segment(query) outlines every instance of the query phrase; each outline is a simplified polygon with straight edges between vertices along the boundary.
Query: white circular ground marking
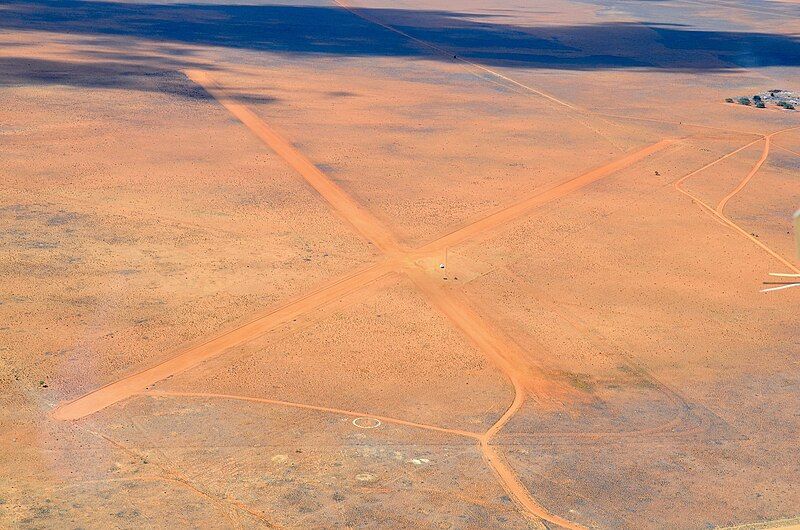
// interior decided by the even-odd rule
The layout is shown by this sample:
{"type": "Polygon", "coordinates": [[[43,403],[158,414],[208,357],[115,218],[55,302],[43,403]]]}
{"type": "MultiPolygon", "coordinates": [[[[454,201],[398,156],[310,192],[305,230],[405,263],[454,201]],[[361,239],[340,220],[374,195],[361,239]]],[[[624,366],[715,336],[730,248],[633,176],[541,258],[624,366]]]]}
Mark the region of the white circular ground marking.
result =
{"type": "Polygon", "coordinates": [[[354,426],[363,429],[371,429],[379,427],[382,425],[381,421],[373,418],[358,417],[360,418],[355,418],[352,422],[354,426]]]}

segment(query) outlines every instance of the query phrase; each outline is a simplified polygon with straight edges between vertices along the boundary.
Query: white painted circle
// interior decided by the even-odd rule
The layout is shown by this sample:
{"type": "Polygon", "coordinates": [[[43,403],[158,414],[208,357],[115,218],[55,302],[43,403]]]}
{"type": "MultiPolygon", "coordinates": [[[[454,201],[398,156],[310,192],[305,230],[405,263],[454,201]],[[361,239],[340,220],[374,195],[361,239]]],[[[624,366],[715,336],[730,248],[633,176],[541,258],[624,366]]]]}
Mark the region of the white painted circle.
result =
{"type": "Polygon", "coordinates": [[[360,418],[355,418],[352,422],[354,426],[363,429],[373,429],[381,426],[381,421],[377,419],[372,418],[358,417],[360,418]]]}

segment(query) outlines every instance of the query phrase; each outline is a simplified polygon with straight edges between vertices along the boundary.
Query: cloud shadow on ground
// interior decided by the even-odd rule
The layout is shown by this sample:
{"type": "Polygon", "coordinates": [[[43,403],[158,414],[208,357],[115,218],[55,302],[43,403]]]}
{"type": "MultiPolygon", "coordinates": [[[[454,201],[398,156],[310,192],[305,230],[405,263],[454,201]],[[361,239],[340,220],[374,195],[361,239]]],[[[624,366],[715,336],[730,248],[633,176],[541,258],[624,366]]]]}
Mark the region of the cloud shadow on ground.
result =
{"type": "MultiPolygon", "coordinates": [[[[528,27],[502,23],[503,17],[474,15],[445,11],[420,11],[397,9],[358,9],[367,17],[386,22],[418,38],[487,65],[574,70],[596,70],[618,68],[636,68],[682,71],[717,71],[741,67],[800,66],[800,38],[788,35],[727,31],[701,31],[678,25],[639,23],[615,23],[561,26],[528,27]]],[[[307,54],[356,57],[416,57],[434,60],[449,60],[445,55],[437,56],[425,47],[338,7],[267,5],[121,3],[79,0],[2,0],[0,4],[0,30],[43,31],[99,37],[125,37],[163,43],[222,47],[285,54],[307,54]]]]}

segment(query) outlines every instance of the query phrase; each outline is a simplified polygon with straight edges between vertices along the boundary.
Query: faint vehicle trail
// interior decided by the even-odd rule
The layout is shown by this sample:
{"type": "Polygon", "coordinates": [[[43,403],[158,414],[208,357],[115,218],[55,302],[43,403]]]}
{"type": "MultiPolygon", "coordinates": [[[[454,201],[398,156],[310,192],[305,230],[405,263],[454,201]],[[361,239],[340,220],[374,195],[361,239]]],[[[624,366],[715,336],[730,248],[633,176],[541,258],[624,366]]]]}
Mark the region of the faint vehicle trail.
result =
{"type": "MultiPolygon", "coordinates": [[[[536,433],[535,436],[542,438],[556,438],[563,437],[580,438],[592,440],[604,438],[629,438],[669,432],[693,419],[690,405],[687,400],[676,391],[656,378],[638,362],[633,356],[628,354],[624,348],[618,348],[612,345],[610,340],[595,328],[588,324],[579,316],[560,305],[541,289],[533,286],[525,286],[530,296],[560,318],[578,333],[591,341],[601,351],[618,350],[614,353],[620,356],[629,370],[643,377],[674,405],[678,411],[673,418],[656,426],[627,431],[563,432],[536,433]]],[[[502,265],[497,268],[524,282],[518,274],[508,267],[502,265]]],[[[681,434],[697,432],[701,429],[703,425],[696,425],[690,429],[681,431],[681,434]]]]}
{"type": "Polygon", "coordinates": [[[794,155],[800,157],[800,153],[797,152],[791,149],[784,147],[785,146],[776,145],[778,148],[794,155]]]}
{"type": "Polygon", "coordinates": [[[643,121],[664,124],[676,125],[684,127],[706,129],[737,134],[763,137],[763,134],[757,132],[732,130],[726,128],[706,125],[689,122],[664,120],[655,118],[648,117],[630,116],[611,113],[597,113],[598,116],[610,117],[611,118],[635,121],[643,121]]]}
{"type": "Polygon", "coordinates": [[[536,501],[512,469],[489,443],[521,407],[528,392],[541,401],[554,400],[569,394],[568,388],[547,378],[543,371],[533,363],[516,343],[491,328],[489,324],[453,293],[440,287],[421,269],[414,267],[407,269],[408,275],[430,303],[451,320],[456,327],[486,354],[505,374],[511,382],[514,390],[513,402],[502,416],[479,438],[481,451],[484,459],[498,477],[506,490],[526,511],[543,520],[571,529],[585,528],[549,511],[536,501]]]}
{"type": "Polygon", "coordinates": [[[721,200],[716,207],[716,210],[721,216],[724,212],[724,208],[731,198],[740,192],[744,188],[760,169],[766,161],[770,153],[772,138],[783,133],[799,129],[800,127],[791,127],[768,134],[764,136],[765,145],[761,156],[746,177],[741,182],[738,186],[721,200]]]}
{"type": "Polygon", "coordinates": [[[725,225],[737,232],[758,246],[793,272],[800,274],[800,269],[775,251],[749,233],[724,214],[723,210],[728,201],[746,186],[768,158],[771,138],[789,131],[800,129],[800,126],[794,126],[764,135],[759,139],[749,143],[684,176],[673,183],[673,187],[681,193],[689,197],[725,225]],[[762,155],[742,182],[730,193],[720,201],[716,208],[711,206],[695,195],[680,186],[691,177],[761,141],[766,142],[762,155]]]}
{"type": "Polygon", "coordinates": [[[755,522],[723,527],[719,527],[718,530],[792,530],[796,530],[800,529],[800,516],[794,517],[755,522]]]}
{"type": "MultiPolygon", "coordinates": [[[[194,70],[186,73],[190,78],[202,86],[259,138],[294,169],[360,234],[387,254],[385,260],[323,287],[232,330],[219,334],[200,344],[186,349],[176,356],[155,366],[119,380],[55,409],[53,416],[58,419],[79,419],[142,391],[154,383],[199,364],[297,317],[322,306],[390,272],[406,272],[432,305],[452,321],[510,380],[515,392],[514,402],[489,430],[478,438],[483,456],[506,490],[529,515],[569,528],[581,527],[549,512],[536,501],[490,444],[491,440],[522,405],[527,392],[541,402],[574,399],[577,392],[549,379],[527,352],[493,328],[456,294],[442,289],[414,264],[412,260],[432,254],[444,247],[462,242],[480,233],[490,232],[526,215],[533,209],[584,187],[673,144],[675,140],[664,140],[630,153],[619,159],[540,192],[450,232],[414,251],[405,250],[389,231],[291,144],[271,128],[247,107],[229,98],[207,73],[194,70]]],[[[448,432],[442,428],[407,422],[408,425],[448,432]]],[[[473,434],[462,431],[457,434],[476,438],[473,434]]]]}
{"type": "Polygon", "coordinates": [[[215,393],[197,392],[155,391],[140,392],[140,395],[156,397],[179,397],[202,398],[215,398],[263,403],[276,405],[331,413],[358,418],[359,417],[374,418],[386,423],[394,424],[423,429],[480,440],[482,435],[478,433],[426,424],[364,412],[355,411],[288,401],[237,395],[215,393]]]}
{"type": "Polygon", "coordinates": [[[577,107],[550,94],[543,92],[532,87],[517,81],[498,72],[482,65],[453,54],[453,52],[437,45],[423,40],[413,36],[395,27],[385,23],[375,18],[363,13],[358,7],[353,7],[341,0],[333,0],[334,3],[357,17],[382,27],[392,32],[400,35],[439,54],[459,61],[467,65],[490,74],[495,77],[502,79],[518,87],[547,99],[556,104],[577,111],[583,111],[577,107]]]}
{"type": "Polygon", "coordinates": [[[715,165],[758,143],[764,138],[762,134],[761,137],[748,143],[743,146],[721,156],[698,169],[692,171],[674,182],[672,186],[677,187],[690,178],[715,165]]]}
{"type": "MultiPolygon", "coordinates": [[[[117,483],[134,482],[164,482],[178,484],[201,498],[209,501],[213,504],[217,505],[220,511],[234,528],[242,528],[242,525],[233,520],[226,508],[228,507],[242,510],[253,516],[263,520],[269,527],[274,527],[262,516],[242,505],[238,505],[231,502],[222,502],[213,496],[186,482],[173,476],[157,475],[137,475],[138,476],[91,480],[84,480],[77,482],[71,482],[59,487],[47,487],[48,492],[77,488],[82,486],[117,483]]],[[[118,448],[122,448],[121,444],[104,435],[92,431],[92,434],[102,438],[118,448]]],[[[142,460],[145,456],[127,447],[123,449],[130,455],[142,460]]],[[[164,471],[165,467],[159,466],[164,471]]]]}
{"type": "Polygon", "coordinates": [[[425,424],[363,412],[353,411],[286,401],[226,394],[194,392],[150,391],[141,393],[141,395],[157,397],[212,398],[254,402],[333,413],[356,418],[361,417],[373,418],[387,423],[434,431],[468,438],[478,442],[482,455],[491,468],[496,472],[505,490],[518,500],[525,509],[540,519],[557,524],[565,528],[576,529],[584,528],[548,511],[533,500],[527,489],[519,480],[514,472],[490,444],[492,438],[517,411],[524,401],[524,391],[516,392],[514,401],[504,414],[487,432],[483,434],[425,424]]]}
{"type": "Polygon", "coordinates": [[[607,123],[611,123],[598,114],[579,107],[550,94],[518,81],[495,70],[460,56],[445,48],[413,36],[399,29],[362,12],[358,7],[351,6],[342,0],[332,0],[335,4],[357,17],[404,37],[438,54],[461,63],[469,67],[468,71],[481,79],[492,81],[474,72],[477,70],[495,78],[494,83],[498,79],[509,83],[514,87],[546,99],[555,105],[565,108],[573,113],[568,114],[569,118],[590,130],[602,138],[619,151],[625,151],[610,138],[600,130],[588,123],[577,118],[576,115],[594,115],[607,123]]]}

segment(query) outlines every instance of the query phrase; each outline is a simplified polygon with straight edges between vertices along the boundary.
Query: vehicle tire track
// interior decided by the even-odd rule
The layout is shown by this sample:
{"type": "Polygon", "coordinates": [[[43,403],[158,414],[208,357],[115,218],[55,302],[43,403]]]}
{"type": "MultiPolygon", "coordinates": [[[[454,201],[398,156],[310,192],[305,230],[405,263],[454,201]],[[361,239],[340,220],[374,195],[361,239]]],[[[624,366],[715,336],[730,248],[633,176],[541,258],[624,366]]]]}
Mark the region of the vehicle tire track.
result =
{"type": "Polygon", "coordinates": [[[800,127],[791,127],[768,134],[763,137],[765,142],[764,148],[761,156],[751,170],[738,186],[722,199],[717,205],[716,210],[720,215],[724,215],[724,208],[731,198],[738,194],[745,187],[761,168],[768,158],[770,153],[772,138],[778,135],[795,130],[800,129],[800,127]]]}
{"type": "Polygon", "coordinates": [[[793,150],[780,145],[776,145],[778,148],[794,155],[798,157],[800,157],[800,153],[797,152],[793,150]]]}
{"type": "MultiPolygon", "coordinates": [[[[269,520],[264,514],[251,508],[247,505],[226,495],[222,498],[217,497],[195,485],[192,481],[177,471],[159,462],[153,462],[165,475],[150,477],[132,477],[135,479],[152,478],[175,483],[183,486],[203,498],[218,506],[229,521],[233,524],[225,508],[230,507],[240,510],[259,520],[269,528],[282,528],[269,520]]],[[[131,447],[102,433],[89,429],[83,429],[88,433],[105,441],[139,460],[148,460],[146,455],[131,447]]]]}
{"type": "Polygon", "coordinates": [[[752,242],[793,272],[800,274],[800,269],[785,258],[753,236],[733,221],[723,213],[724,207],[731,198],[744,188],[761,167],[768,157],[771,138],[789,131],[800,129],[800,126],[794,126],[764,135],[759,139],[749,143],[684,176],[673,183],[673,187],[682,194],[690,198],[724,225],[733,230],[752,242]],[[738,187],[727,196],[714,208],[698,197],[680,186],[691,177],[761,141],[765,140],[765,147],[761,157],[738,187]]]}
{"type": "Polygon", "coordinates": [[[494,83],[498,80],[504,81],[516,89],[521,89],[526,92],[546,99],[557,108],[560,107],[566,110],[569,118],[593,132],[619,151],[624,150],[604,133],[592,125],[578,118],[578,116],[595,116],[609,124],[616,125],[605,119],[599,114],[576,106],[553,95],[518,81],[495,70],[476,62],[467,59],[445,48],[413,36],[389,24],[383,22],[362,12],[359,8],[351,6],[343,0],[333,0],[333,3],[357,17],[404,37],[421,46],[430,50],[434,53],[461,63],[468,67],[467,71],[480,79],[487,80],[474,70],[488,74],[495,78],[494,83]]]}
{"type": "Polygon", "coordinates": [[[139,392],[138,395],[156,397],[212,398],[243,401],[276,405],[280,406],[310,410],[335,414],[357,418],[361,417],[374,418],[382,422],[420,429],[428,430],[480,440],[482,434],[473,432],[410,421],[399,418],[390,417],[363,412],[282,400],[219,393],[197,392],[153,391],[139,392]]]}
{"type": "Polygon", "coordinates": [[[760,169],[769,156],[770,149],[771,135],[767,135],[764,140],[764,147],[761,156],[750,171],[737,187],[720,200],[715,209],[720,215],[724,215],[724,208],[728,202],[744,188],[760,169]]]}
{"type": "Polygon", "coordinates": [[[412,267],[405,270],[417,287],[425,296],[429,303],[442,313],[506,375],[514,390],[513,402],[501,417],[479,438],[481,451],[484,459],[493,471],[508,494],[517,501],[524,511],[542,520],[571,529],[579,529],[583,527],[552,513],[538,503],[520,480],[515,472],[502,458],[491,444],[491,440],[521,408],[529,391],[538,401],[553,401],[558,396],[564,398],[575,394],[563,385],[553,381],[538,367],[530,361],[526,362],[527,355],[516,343],[497,332],[482,318],[452,292],[442,288],[434,282],[420,268],[412,267]]]}
{"type": "Polygon", "coordinates": [[[404,37],[420,45],[433,51],[438,54],[458,61],[464,64],[487,73],[495,77],[508,82],[515,86],[546,99],[558,105],[574,111],[581,111],[581,109],[548,93],[539,90],[515,80],[492,69],[459,56],[451,51],[429,42],[413,36],[395,27],[363,13],[359,8],[351,6],[342,0],[332,0],[335,4],[357,17],[404,37]]]}

